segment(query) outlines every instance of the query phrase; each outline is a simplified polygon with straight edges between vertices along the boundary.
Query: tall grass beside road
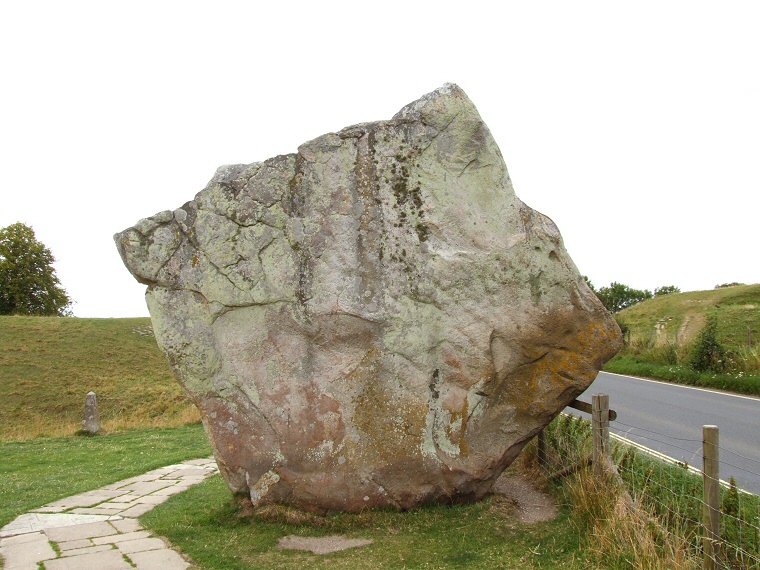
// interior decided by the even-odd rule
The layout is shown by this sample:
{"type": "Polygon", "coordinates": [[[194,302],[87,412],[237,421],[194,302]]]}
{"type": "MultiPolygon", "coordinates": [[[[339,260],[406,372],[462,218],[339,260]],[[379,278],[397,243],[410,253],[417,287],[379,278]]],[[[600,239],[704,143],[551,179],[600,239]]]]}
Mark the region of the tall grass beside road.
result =
{"type": "MultiPolygon", "coordinates": [[[[608,474],[596,479],[588,467],[576,470],[565,478],[557,478],[560,492],[572,509],[572,522],[588,535],[589,554],[601,568],[697,569],[701,567],[702,527],[702,476],[693,472],[684,464],[669,464],[648,456],[621,442],[613,441],[611,454],[620,477],[608,474]]],[[[760,497],[739,491],[735,486],[722,486],[721,491],[721,525],[720,568],[760,570],[760,497]]],[[[524,460],[545,476],[572,471],[569,467],[581,465],[591,454],[591,423],[576,416],[560,416],[545,430],[548,463],[539,469],[535,444],[531,444],[524,453],[524,460]]]]}
{"type": "Polygon", "coordinates": [[[628,356],[621,354],[609,362],[604,367],[605,371],[624,375],[654,379],[695,386],[728,391],[743,394],[760,396],[760,374],[754,371],[746,372],[723,373],[709,372],[697,372],[684,364],[664,364],[653,362],[645,357],[628,356]]]}

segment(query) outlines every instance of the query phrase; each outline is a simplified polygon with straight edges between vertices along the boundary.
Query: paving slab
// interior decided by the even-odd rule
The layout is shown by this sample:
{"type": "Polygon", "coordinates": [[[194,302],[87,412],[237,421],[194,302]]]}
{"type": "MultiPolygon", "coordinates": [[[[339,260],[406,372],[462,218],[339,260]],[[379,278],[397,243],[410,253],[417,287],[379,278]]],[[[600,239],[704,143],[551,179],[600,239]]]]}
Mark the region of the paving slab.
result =
{"type": "Polygon", "coordinates": [[[46,570],[132,570],[132,566],[126,561],[120,551],[111,549],[109,551],[86,554],[78,556],[67,557],[46,561],[44,565],[46,570]]]}
{"type": "Polygon", "coordinates": [[[147,473],[119,481],[101,488],[105,490],[118,490],[135,483],[142,482],[151,481],[156,480],[159,476],[152,472],[147,472],[147,473]]]}
{"type": "Polygon", "coordinates": [[[126,508],[122,506],[117,508],[102,508],[98,507],[86,508],[76,508],[71,511],[72,514],[106,515],[107,516],[117,514],[126,508]]]}
{"type": "Polygon", "coordinates": [[[119,532],[111,525],[105,521],[66,527],[46,529],[44,531],[50,541],[57,542],[62,542],[83,539],[92,538],[116,534],[119,532]]]}
{"type": "Polygon", "coordinates": [[[166,479],[174,479],[182,477],[193,476],[200,477],[204,477],[206,473],[205,469],[201,467],[193,467],[195,468],[184,469],[180,469],[173,472],[165,476],[166,479]]]}
{"type": "Polygon", "coordinates": [[[138,504],[150,504],[154,506],[162,503],[169,499],[171,495],[166,494],[164,495],[150,494],[152,495],[147,495],[137,498],[134,502],[138,504]]]}
{"type": "Polygon", "coordinates": [[[57,555],[51,546],[46,536],[42,533],[34,533],[34,539],[21,543],[6,545],[5,540],[0,546],[0,554],[11,563],[6,565],[6,570],[13,566],[28,566],[30,563],[36,565],[37,562],[50,559],[54,559],[57,555]]]}
{"type": "Polygon", "coordinates": [[[0,538],[10,537],[16,535],[39,531],[39,530],[66,527],[108,520],[111,516],[82,514],[80,515],[61,513],[27,513],[18,517],[0,530],[0,538]]]}
{"type": "Polygon", "coordinates": [[[122,533],[130,533],[134,531],[144,530],[142,526],[137,520],[133,519],[123,519],[121,520],[111,521],[111,525],[122,533]]]}
{"type": "Polygon", "coordinates": [[[160,473],[160,477],[164,477],[169,473],[176,471],[178,469],[182,468],[182,464],[173,464],[175,465],[170,465],[156,469],[151,473],[160,473]]]}
{"type": "Polygon", "coordinates": [[[0,530],[0,555],[4,560],[4,570],[92,570],[126,570],[136,568],[140,570],[183,570],[191,566],[181,555],[167,547],[163,540],[153,536],[135,519],[173,495],[201,482],[217,471],[214,461],[208,458],[165,467],[97,489],[59,500],[22,515],[0,530]]]}
{"type": "Polygon", "coordinates": [[[68,508],[61,506],[51,507],[53,506],[44,506],[37,508],[28,511],[32,513],[38,512],[51,513],[57,513],[66,511],[68,508]]]}
{"type": "Polygon", "coordinates": [[[134,494],[141,494],[139,495],[149,494],[161,489],[172,486],[176,484],[174,480],[168,481],[160,480],[158,481],[149,481],[135,482],[122,489],[126,491],[130,491],[134,494]]]}
{"type": "Polygon", "coordinates": [[[194,484],[180,479],[176,485],[159,490],[151,494],[159,496],[161,495],[170,496],[176,494],[188,489],[190,487],[194,484]]]}
{"type": "Polygon", "coordinates": [[[143,503],[131,507],[119,513],[122,517],[136,518],[142,515],[151,510],[155,507],[155,504],[143,503]]]}
{"type": "Polygon", "coordinates": [[[124,504],[132,502],[137,498],[142,495],[130,493],[126,493],[118,497],[112,499],[106,503],[103,503],[99,506],[103,506],[107,504],[124,504]]]}
{"type": "Polygon", "coordinates": [[[132,553],[166,548],[166,544],[159,538],[146,538],[117,543],[117,547],[122,553],[130,555],[132,553]]]}
{"type": "Polygon", "coordinates": [[[184,477],[180,480],[185,484],[194,485],[199,483],[203,481],[207,476],[208,475],[199,476],[193,475],[188,476],[184,477]]]}
{"type": "Polygon", "coordinates": [[[44,506],[41,508],[59,508],[70,509],[76,507],[89,507],[111,499],[124,493],[124,491],[116,490],[109,490],[100,489],[83,493],[55,501],[44,506]]]}
{"type": "Polygon", "coordinates": [[[90,546],[94,543],[88,539],[77,539],[79,540],[66,541],[57,543],[58,547],[61,552],[65,551],[83,548],[90,546]]]}
{"type": "Polygon", "coordinates": [[[127,541],[147,538],[150,537],[150,533],[145,530],[140,530],[138,531],[130,532],[122,534],[93,538],[92,543],[97,545],[106,544],[114,544],[127,541]]]}
{"type": "Polygon", "coordinates": [[[46,536],[40,531],[35,532],[24,534],[3,538],[0,541],[0,547],[5,546],[10,546],[19,544],[23,544],[29,542],[33,542],[43,538],[47,540],[46,536]]]}
{"type": "Polygon", "coordinates": [[[191,565],[176,552],[167,548],[163,548],[165,549],[134,553],[129,555],[130,559],[134,562],[138,570],[154,570],[158,569],[165,570],[186,570],[191,565]]]}
{"type": "Polygon", "coordinates": [[[80,556],[86,554],[94,553],[113,550],[113,545],[91,545],[87,547],[61,552],[61,557],[80,556]]]}

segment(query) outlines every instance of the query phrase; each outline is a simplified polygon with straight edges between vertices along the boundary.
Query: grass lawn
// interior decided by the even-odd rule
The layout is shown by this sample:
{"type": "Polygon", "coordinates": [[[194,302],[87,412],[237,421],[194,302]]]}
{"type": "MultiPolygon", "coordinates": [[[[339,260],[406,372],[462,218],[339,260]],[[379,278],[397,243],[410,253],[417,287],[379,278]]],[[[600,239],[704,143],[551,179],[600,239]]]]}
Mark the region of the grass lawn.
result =
{"type": "Polygon", "coordinates": [[[109,484],[166,465],[188,459],[210,456],[211,450],[201,424],[195,424],[174,428],[138,430],[104,436],[30,439],[22,442],[0,443],[0,528],[21,514],[52,501],[109,484]]]}
{"type": "Polygon", "coordinates": [[[154,532],[166,537],[203,568],[208,570],[297,569],[375,569],[502,568],[506,569],[585,568],[582,553],[584,539],[571,523],[566,510],[554,521],[530,525],[516,522],[511,501],[497,496],[472,505],[431,506],[407,512],[367,511],[360,514],[342,514],[320,517],[281,507],[266,507],[246,514],[232,501],[230,492],[219,475],[167,501],[140,518],[141,522],[154,532]],[[316,555],[309,552],[278,550],[278,539],[289,535],[326,536],[337,534],[373,540],[371,545],[326,555],[316,555]]]}

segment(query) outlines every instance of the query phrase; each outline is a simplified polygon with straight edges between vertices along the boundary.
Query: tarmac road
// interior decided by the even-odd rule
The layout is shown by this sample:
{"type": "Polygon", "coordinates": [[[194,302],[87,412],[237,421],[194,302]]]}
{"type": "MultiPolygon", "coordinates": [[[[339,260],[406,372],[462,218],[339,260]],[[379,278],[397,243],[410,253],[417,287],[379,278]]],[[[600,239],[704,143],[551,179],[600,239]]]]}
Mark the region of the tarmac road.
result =
{"type": "MultiPolygon", "coordinates": [[[[617,412],[617,420],[610,423],[610,433],[624,437],[636,443],[701,469],[702,465],[702,425],[717,425],[719,429],[720,479],[727,481],[733,475],[739,488],[760,495],[760,398],[739,395],[608,373],[600,372],[596,380],[578,399],[589,402],[593,393],[607,393],[610,398],[610,408],[617,412]]],[[[564,411],[589,418],[587,414],[568,408],[564,411]]]]}

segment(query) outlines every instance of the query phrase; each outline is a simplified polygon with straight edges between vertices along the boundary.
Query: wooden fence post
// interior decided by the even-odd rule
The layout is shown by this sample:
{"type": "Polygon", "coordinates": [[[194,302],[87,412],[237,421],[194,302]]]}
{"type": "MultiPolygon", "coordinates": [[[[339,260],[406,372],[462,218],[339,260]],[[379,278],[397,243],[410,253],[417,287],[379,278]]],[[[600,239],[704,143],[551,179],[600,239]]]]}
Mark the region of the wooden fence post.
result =
{"type": "Polygon", "coordinates": [[[593,467],[593,474],[595,478],[599,478],[602,474],[604,469],[603,462],[607,460],[607,456],[610,452],[609,439],[609,394],[592,394],[592,423],[593,445],[592,459],[593,467]]]}
{"type": "Polygon", "coordinates": [[[703,524],[704,528],[703,543],[703,570],[714,570],[717,566],[717,557],[719,549],[720,531],[720,494],[719,471],[719,427],[712,425],[703,425],[703,524]]]}
{"type": "Polygon", "coordinates": [[[543,428],[538,434],[537,438],[538,454],[538,461],[539,465],[542,469],[546,468],[547,464],[546,455],[546,450],[545,433],[543,428]]]}

